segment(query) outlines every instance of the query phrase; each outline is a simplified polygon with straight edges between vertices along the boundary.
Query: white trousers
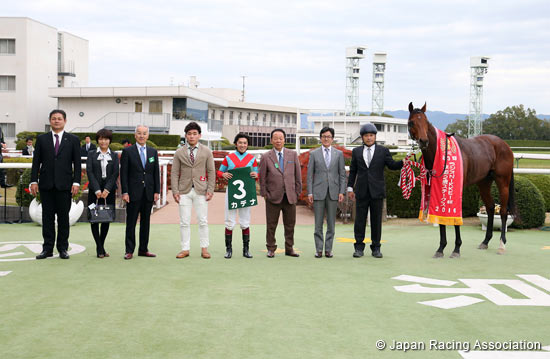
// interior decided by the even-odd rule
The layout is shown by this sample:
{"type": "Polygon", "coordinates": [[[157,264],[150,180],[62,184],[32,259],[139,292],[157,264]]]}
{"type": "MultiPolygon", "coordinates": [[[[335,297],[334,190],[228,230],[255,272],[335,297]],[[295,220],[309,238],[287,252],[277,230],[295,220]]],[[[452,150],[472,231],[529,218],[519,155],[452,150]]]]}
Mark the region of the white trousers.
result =
{"type": "Polygon", "coordinates": [[[191,227],[190,229],[192,206],[195,210],[199,226],[199,231],[200,247],[205,248],[209,246],[209,234],[207,218],[208,214],[208,205],[205,195],[198,195],[193,187],[189,193],[180,195],[179,209],[180,217],[180,229],[182,250],[190,250],[191,227]]]}
{"type": "Polygon", "coordinates": [[[239,220],[239,224],[242,230],[243,229],[249,228],[250,224],[250,219],[251,207],[240,208],[236,209],[228,209],[228,194],[226,190],[225,199],[225,227],[232,231],[236,224],[236,218],[238,212],[239,220]]]}

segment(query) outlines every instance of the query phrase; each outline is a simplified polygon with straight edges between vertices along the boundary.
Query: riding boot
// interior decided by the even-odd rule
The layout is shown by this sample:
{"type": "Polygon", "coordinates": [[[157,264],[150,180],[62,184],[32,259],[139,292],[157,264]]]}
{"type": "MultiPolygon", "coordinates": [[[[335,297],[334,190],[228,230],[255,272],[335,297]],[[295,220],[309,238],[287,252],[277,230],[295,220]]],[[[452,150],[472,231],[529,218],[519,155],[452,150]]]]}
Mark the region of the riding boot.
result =
{"type": "Polygon", "coordinates": [[[226,228],[225,241],[226,249],[226,253],[224,256],[224,258],[229,259],[232,257],[232,233],[227,234],[228,230],[226,228]]]}
{"type": "Polygon", "coordinates": [[[248,234],[243,234],[243,256],[247,258],[253,258],[249,251],[249,245],[250,239],[249,241],[250,235],[248,234]]]}

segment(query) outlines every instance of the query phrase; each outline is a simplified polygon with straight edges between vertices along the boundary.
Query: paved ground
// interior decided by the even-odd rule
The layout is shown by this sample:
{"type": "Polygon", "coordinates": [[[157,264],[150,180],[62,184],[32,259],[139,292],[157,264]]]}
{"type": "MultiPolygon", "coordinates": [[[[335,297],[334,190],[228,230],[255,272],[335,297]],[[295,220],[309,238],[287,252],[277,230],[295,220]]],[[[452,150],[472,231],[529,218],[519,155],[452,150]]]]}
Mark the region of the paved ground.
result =
{"type": "MultiPolygon", "coordinates": [[[[153,214],[151,220],[151,224],[179,224],[179,212],[178,205],[170,195],[168,204],[164,207],[153,214]]],[[[209,224],[224,224],[225,197],[225,193],[220,192],[216,192],[213,197],[208,206],[208,220],[209,224]]],[[[252,207],[251,218],[251,224],[266,224],[265,213],[265,202],[262,197],[258,197],[258,206],[252,207]]],[[[309,210],[306,206],[297,206],[297,218],[296,225],[314,225],[314,216],[313,211],[309,210]]],[[[193,209],[192,220],[191,224],[197,224],[196,215],[193,209]]],[[[279,221],[282,225],[282,214],[279,221]]]]}

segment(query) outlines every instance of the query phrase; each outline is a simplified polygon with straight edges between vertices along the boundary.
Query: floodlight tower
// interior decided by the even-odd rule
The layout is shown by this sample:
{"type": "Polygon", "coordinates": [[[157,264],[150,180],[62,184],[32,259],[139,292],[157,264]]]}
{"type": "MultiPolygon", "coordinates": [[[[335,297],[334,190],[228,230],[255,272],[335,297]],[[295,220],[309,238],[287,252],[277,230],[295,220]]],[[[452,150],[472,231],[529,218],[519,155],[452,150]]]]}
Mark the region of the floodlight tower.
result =
{"type": "Polygon", "coordinates": [[[386,65],[386,53],[375,53],[373,60],[373,67],[372,100],[372,112],[375,114],[382,115],[384,108],[384,77],[386,65]]]}
{"type": "Polygon", "coordinates": [[[366,47],[362,46],[346,47],[346,86],[345,109],[346,116],[356,116],[357,114],[359,91],[359,77],[360,73],[359,60],[364,58],[365,56],[366,47]]]}
{"type": "Polygon", "coordinates": [[[489,57],[479,56],[471,57],[470,62],[471,73],[470,82],[470,101],[469,108],[470,106],[468,125],[468,137],[473,137],[482,134],[482,111],[483,89],[483,82],[484,76],[488,71],[488,63],[489,57]]]}

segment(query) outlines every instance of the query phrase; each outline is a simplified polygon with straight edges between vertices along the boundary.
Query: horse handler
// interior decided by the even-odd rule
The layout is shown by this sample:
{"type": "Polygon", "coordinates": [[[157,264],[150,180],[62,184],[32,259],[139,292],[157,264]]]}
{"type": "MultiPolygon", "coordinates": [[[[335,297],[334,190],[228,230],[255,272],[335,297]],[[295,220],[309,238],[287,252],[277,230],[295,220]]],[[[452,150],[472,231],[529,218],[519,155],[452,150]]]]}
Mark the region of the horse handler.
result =
{"type": "Polygon", "coordinates": [[[366,219],[370,208],[371,214],[371,246],[372,256],[376,258],[382,258],[380,247],[382,223],[382,213],[383,201],[386,196],[385,187],[384,166],[396,171],[403,167],[403,161],[394,161],[388,149],[381,145],[375,145],[377,130],[373,123],[366,123],[361,127],[360,132],[364,145],[353,149],[348,184],[348,197],[352,200],[357,199],[356,206],[356,213],[354,226],[355,250],[353,257],[363,257],[365,245],[364,243],[366,219]]]}

